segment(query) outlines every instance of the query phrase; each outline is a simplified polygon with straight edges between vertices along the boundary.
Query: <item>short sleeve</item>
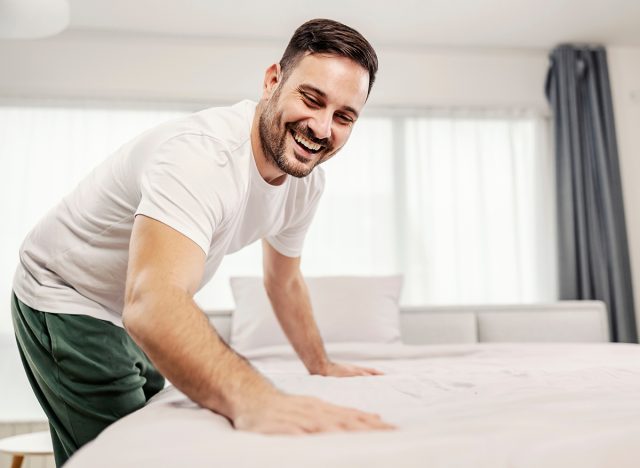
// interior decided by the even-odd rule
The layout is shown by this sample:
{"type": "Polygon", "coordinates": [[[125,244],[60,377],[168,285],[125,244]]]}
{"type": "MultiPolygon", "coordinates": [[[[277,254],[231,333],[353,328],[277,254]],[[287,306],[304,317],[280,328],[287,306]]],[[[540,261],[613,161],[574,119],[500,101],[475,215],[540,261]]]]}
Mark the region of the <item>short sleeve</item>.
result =
{"type": "Polygon", "coordinates": [[[266,237],[265,240],[280,253],[288,257],[299,257],[302,253],[303,246],[306,234],[310,226],[315,214],[325,186],[325,176],[323,168],[319,167],[315,169],[314,178],[307,189],[307,193],[301,198],[304,202],[297,206],[292,221],[285,226],[281,231],[274,235],[266,237]]]}
{"type": "Polygon", "coordinates": [[[169,226],[192,240],[208,255],[213,234],[223,219],[223,204],[220,194],[225,192],[228,176],[228,165],[221,164],[219,158],[215,157],[215,150],[207,136],[196,134],[184,134],[172,138],[161,145],[143,170],[140,181],[141,199],[134,215],[142,214],[169,226]]]}

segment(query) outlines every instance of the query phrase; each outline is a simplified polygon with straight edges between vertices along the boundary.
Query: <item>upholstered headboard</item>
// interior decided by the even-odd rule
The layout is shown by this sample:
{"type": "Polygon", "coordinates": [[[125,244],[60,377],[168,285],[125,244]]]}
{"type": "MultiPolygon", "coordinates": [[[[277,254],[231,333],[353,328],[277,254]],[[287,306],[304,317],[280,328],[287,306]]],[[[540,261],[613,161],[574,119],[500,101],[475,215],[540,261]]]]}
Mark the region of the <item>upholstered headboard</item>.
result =
{"type": "MultiPolygon", "coordinates": [[[[535,304],[463,306],[414,306],[401,308],[400,321],[403,342],[407,344],[430,344],[492,342],[609,342],[609,327],[605,304],[600,301],[561,301],[556,303],[535,304]]],[[[206,312],[218,332],[225,340],[229,339],[231,327],[232,310],[206,312]]]]}

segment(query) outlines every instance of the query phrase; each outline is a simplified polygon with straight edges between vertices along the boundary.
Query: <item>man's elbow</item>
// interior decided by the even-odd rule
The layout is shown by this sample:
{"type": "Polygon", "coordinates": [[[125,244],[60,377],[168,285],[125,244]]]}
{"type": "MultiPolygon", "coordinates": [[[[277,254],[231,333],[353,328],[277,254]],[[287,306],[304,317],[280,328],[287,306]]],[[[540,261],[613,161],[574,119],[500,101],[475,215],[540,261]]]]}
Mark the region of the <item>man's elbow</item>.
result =
{"type": "Polygon", "coordinates": [[[263,281],[264,287],[268,297],[283,295],[288,296],[300,289],[304,289],[304,281],[301,274],[296,274],[288,277],[273,277],[273,278],[265,276],[263,281]]]}
{"type": "Polygon", "coordinates": [[[125,329],[134,339],[141,331],[142,325],[144,324],[145,308],[142,301],[137,300],[135,301],[127,301],[124,305],[122,315],[122,321],[125,329]]]}
{"type": "Polygon", "coordinates": [[[155,285],[129,290],[125,297],[122,318],[124,327],[136,342],[141,343],[148,337],[174,325],[177,311],[182,308],[187,307],[191,300],[189,292],[175,285],[153,283],[155,285]]]}
{"type": "Polygon", "coordinates": [[[152,311],[158,307],[162,300],[157,293],[147,290],[138,290],[134,291],[129,291],[125,297],[125,301],[122,314],[123,326],[137,343],[143,338],[153,321],[150,316],[152,311]]]}

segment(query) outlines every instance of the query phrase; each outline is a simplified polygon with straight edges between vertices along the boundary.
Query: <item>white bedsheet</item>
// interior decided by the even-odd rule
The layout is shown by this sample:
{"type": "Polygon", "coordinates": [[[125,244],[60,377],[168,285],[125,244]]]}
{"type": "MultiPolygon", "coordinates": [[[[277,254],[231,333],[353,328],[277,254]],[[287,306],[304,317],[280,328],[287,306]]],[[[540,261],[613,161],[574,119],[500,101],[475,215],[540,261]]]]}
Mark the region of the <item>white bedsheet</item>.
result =
{"type": "Polygon", "coordinates": [[[166,466],[265,467],[481,467],[500,468],[637,467],[640,463],[640,346],[624,344],[491,344],[422,346],[342,344],[327,347],[332,359],[376,367],[387,373],[380,377],[330,378],[306,375],[302,364],[282,347],[266,348],[246,356],[279,387],[291,393],[315,395],[332,402],[375,412],[400,428],[394,431],[326,434],[299,436],[268,436],[233,430],[226,419],[194,404],[173,387],[168,387],[141,410],[113,424],[72,458],[67,467],[162,467],[166,466]]]}

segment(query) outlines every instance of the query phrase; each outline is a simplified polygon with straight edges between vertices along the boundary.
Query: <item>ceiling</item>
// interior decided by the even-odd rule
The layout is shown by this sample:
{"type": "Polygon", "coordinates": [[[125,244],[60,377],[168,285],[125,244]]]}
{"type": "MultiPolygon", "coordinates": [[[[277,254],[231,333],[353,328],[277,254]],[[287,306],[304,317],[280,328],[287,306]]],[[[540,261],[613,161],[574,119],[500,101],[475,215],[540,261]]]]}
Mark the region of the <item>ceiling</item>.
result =
{"type": "Polygon", "coordinates": [[[238,40],[286,41],[297,26],[308,19],[319,17],[336,19],[359,29],[374,45],[419,46],[504,47],[547,49],[561,42],[598,43],[610,46],[640,46],[640,0],[322,0],[236,0],[232,1],[210,0],[71,0],[71,29],[154,34],[238,40]]]}

